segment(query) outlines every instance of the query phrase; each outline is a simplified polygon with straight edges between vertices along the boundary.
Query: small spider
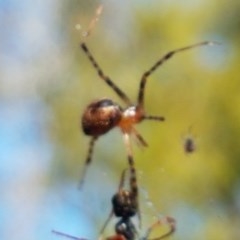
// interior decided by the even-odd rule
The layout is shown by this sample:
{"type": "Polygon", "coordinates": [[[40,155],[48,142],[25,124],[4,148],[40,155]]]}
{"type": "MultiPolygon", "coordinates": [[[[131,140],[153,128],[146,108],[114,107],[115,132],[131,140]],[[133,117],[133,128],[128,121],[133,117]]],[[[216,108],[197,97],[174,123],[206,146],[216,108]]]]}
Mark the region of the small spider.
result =
{"type": "Polygon", "coordinates": [[[193,138],[189,136],[189,137],[186,138],[184,143],[184,147],[185,153],[192,153],[196,150],[196,146],[193,138]]]}
{"type": "Polygon", "coordinates": [[[183,141],[184,141],[183,145],[184,151],[186,154],[190,154],[196,151],[196,142],[192,133],[191,132],[192,127],[193,126],[189,127],[188,132],[184,138],[183,141]]]}

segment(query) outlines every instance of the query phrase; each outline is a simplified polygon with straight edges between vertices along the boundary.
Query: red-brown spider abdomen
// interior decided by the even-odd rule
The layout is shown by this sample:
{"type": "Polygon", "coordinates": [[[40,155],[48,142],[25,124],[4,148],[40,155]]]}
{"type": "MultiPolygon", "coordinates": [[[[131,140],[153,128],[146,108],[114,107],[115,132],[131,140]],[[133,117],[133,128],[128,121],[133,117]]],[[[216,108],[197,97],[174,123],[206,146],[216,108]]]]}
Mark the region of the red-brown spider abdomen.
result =
{"type": "Polygon", "coordinates": [[[92,102],[90,105],[89,104],[83,114],[82,119],[82,126],[83,132],[87,135],[94,136],[98,136],[104,134],[110,130],[118,124],[121,119],[122,115],[122,112],[120,107],[110,99],[103,99],[92,102]]]}

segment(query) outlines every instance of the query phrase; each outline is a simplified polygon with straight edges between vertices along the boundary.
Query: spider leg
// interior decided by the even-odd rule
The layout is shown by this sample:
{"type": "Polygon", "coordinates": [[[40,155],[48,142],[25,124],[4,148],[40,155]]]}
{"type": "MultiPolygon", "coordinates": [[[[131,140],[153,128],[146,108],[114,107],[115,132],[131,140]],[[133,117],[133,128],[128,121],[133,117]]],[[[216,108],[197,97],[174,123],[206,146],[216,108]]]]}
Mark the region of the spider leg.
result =
{"type": "Polygon", "coordinates": [[[137,181],[136,170],[134,164],[133,153],[130,140],[130,136],[129,133],[125,132],[123,132],[123,137],[124,141],[127,151],[127,155],[130,171],[130,186],[131,192],[133,195],[133,197],[136,201],[138,212],[137,210],[139,221],[139,227],[141,227],[141,216],[139,204],[138,195],[138,188],[137,181]]]}
{"type": "Polygon", "coordinates": [[[140,83],[138,97],[138,107],[143,108],[144,108],[144,91],[147,79],[153,72],[165,62],[169,59],[174,55],[179,52],[180,52],[191,49],[197,47],[205,45],[213,45],[218,44],[218,43],[210,41],[204,41],[206,42],[202,42],[195,44],[191,45],[171,51],[167,53],[161,58],[147,71],[143,74],[140,83]]]}
{"type": "Polygon", "coordinates": [[[53,233],[60,236],[75,240],[88,240],[84,238],[80,238],[72,236],[68,234],[53,230],[52,229],[52,233],[53,233]]]}
{"type": "Polygon", "coordinates": [[[141,240],[160,240],[165,238],[171,235],[175,232],[176,226],[176,222],[174,218],[168,216],[161,220],[159,218],[155,223],[151,225],[147,231],[145,237],[141,240]],[[154,238],[148,239],[149,236],[153,229],[160,225],[163,225],[161,224],[165,224],[169,225],[169,231],[162,235],[162,236],[154,238]]]}
{"type": "MultiPolygon", "coordinates": [[[[118,190],[118,194],[120,194],[123,188],[125,178],[126,172],[129,169],[124,169],[122,172],[119,185],[118,190]]],[[[102,228],[100,232],[100,236],[102,235],[105,229],[112,217],[114,213],[113,209],[112,209],[109,215],[102,228]]]]}
{"type": "Polygon", "coordinates": [[[122,172],[119,185],[118,190],[118,194],[122,189],[124,184],[126,173],[126,171],[129,169],[124,169],[122,172]]]}
{"type": "Polygon", "coordinates": [[[96,70],[100,78],[105,81],[108,86],[112,88],[121,99],[128,105],[132,105],[132,104],[130,100],[124,92],[112,81],[109,77],[105,75],[100,67],[93,56],[84,42],[80,44],[80,46],[89,59],[92,65],[96,70]]]}
{"type": "Polygon", "coordinates": [[[162,121],[165,121],[165,118],[162,116],[158,116],[146,115],[142,118],[148,120],[162,121]]]}
{"type": "Polygon", "coordinates": [[[133,127],[132,126],[132,131],[137,140],[140,145],[144,147],[148,147],[148,144],[138,131],[133,127]]]}
{"type": "Polygon", "coordinates": [[[84,165],[81,177],[79,184],[79,188],[82,188],[85,178],[87,169],[92,160],[92,156],[94,148],[95,143],[98,138],[99,137],[93,136],[95,137],[92,137],[90,141],[89,146],[87,157],[84,165]]]}
{"type": "Polygon", "coordinates": [[[114,213],[112,209],[108,217],[100,231],[100,238],[101,240],[101,235],[102,235],[106,227],[113,216],[114,213]]]}

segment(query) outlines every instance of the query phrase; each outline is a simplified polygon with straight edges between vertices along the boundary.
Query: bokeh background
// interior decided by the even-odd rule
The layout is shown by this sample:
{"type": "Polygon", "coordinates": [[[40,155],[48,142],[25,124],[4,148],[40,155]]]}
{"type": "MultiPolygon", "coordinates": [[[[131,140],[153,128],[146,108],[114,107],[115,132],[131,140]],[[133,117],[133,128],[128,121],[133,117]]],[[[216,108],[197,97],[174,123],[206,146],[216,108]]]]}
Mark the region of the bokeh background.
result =
{"type": "MultiPolygon", "coordinates": [[[[89,138],[82,133],[79,124],[81,115],[86,105],[95,98],[108,97],[121,104],[121,100],[99,78],[86,57],[79,47],[82,31],[86,29],[98,6],[103,3],[104,9],[99,21],[87,40],[87,44],[102,68],[132,99],[136,99],[139,81],[143,72],[165,53],[170,50],[205,40],[219,41],[221,45],[200,47],[177,55],[154,73],[148,80],[146,92],[146,108],[148,113],[164,115],[167,119],[165,123],[145,122],[137,127],[149,144],[148,149],[140,149],[133,143],[134,153],[140,188],[140,198],[143,222],[142,234],[157,217],[167,215],[173,216],[177,221],[177,232],[170,238],[177,240],[240,239],[240,96],[239,52],[240,30],[240,2],[236,0],[187,0],[183,1],[171,0],[110,0],[32,1],[0,0],[0,164],[0,239],[8,240],[15,239],[21,240],[60,239],[61,237],[51,234],[52,229],[89,239],[97,239],[99,230],[107,217],[111,207],[110,200],[117,188],[121,171],[127,166],[126,153],[119,129],[113,130],[97,142],[93,158],[93,162],[88,170],[84,187],[80,192],[77,187],[88,147],[89,138]],[[189,137],[194,138],[197,150],[191,154],[184,153],[184,141],[189,137]]],[[[115,218],[106,231],[106,237],[114,233],[115,218]]],[[[154,237],[167,230],[164,227],[155,232],[154,237]]]]}

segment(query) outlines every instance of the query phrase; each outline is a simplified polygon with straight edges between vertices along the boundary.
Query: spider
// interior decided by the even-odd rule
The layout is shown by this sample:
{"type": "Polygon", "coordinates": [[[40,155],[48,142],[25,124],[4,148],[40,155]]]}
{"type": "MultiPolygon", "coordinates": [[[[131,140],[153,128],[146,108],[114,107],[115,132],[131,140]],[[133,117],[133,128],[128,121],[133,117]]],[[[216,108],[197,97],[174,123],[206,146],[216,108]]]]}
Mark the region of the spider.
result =
{"type": "Polygon", "coordinates": [[[189,154],[194,152],[196,150],[196,146],[194,140],[191,136],[190,136],[186,138],[184,144],[184,149],[185,153],[189,153],[189,154]]]}
{"type": "Polygon", "coordinates": [[[127,106],[125,109],[121,107],[110,99],[104,98],[91,102],[86,108],[82,116],[81,123],[83,132],[87,135],[91,137],[88,151],[79,186],[81,188],[85,178],[87,168],[91,162],[95,143],[99,137],[105,134],[112,129],[116,127],[120,128],[123,135],[123,139],[127,150],[127,156],[129,165],[134,166],[133,156],[130,141],[130,136],[131,134],[135,136],[140,145],[147,147],[148,145],[144,138],[139,134],[134,125],[146,120],[164,121],[164,117],[160,116],[153,116],[145,113],[144,100],[144,93],[147,80],[152,73],[166,61],[177,53],[197,47],[205,45],[212,45],[216,42],[205,41],[168,52],[155,63],[153,65],[150,69],[143,73],[140,82],[138,93],[137,103],[134,105],[127,95],[104,73],[89,50],[85,42],[83,42],[79,45],[90,61],[90,62],[100,78],[112,89],[127,106]]]}
{"type": "Polygon", "coordinates": [[[184,151],[186,154],[190,154],[196,151],[196,142],[194,137],[192,133],[191,134],[192,130],[191,131],[192,127],[191,125],[188,130],[188,132],[186,136],[185,136],[183,140],[184,140],[183,146],[184,150],[184,151]]]}

